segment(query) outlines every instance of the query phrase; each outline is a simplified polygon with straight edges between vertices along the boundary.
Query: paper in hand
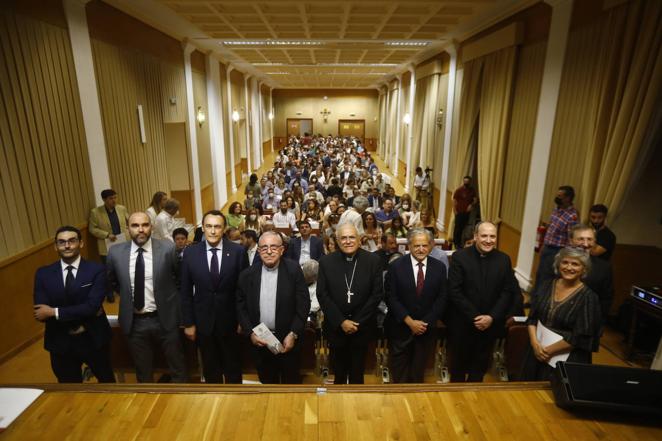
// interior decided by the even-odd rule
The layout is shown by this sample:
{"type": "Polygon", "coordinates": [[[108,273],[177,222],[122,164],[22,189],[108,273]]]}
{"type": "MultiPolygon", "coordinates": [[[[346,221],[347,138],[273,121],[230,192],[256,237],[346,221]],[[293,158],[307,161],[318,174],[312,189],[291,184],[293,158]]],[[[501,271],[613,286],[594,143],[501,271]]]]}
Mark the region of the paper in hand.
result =
{"type": "Polygon", "coordinates": [[[284,348],[281,343],[269,329],[264,323],[260,323],[260,324],[253,328],[253,331],[258,338],[266,343],[269,350],[274,354],[284,353],[284,348]]]}

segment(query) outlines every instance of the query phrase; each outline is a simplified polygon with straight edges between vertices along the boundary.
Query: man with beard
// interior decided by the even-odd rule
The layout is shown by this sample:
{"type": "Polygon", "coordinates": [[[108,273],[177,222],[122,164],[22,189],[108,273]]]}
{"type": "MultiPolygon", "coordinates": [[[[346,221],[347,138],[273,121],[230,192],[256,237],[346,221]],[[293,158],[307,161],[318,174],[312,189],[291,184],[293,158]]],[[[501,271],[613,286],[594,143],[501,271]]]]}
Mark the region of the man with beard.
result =
{"type": "Polygon", "coordinates": [[[451,382],[481,382],[488,368],[490,357],[495,340],[504,325],[506,315],[519,289],[508,255],[496,249],[497,229],[492,222],[481,222],[475,226],[475,245],[456,252],[453,256],[449,271],[449,312],[447,319],[451,382]]]}
{"type": "Polygon", "coordinates": [[[317,296],[324,315],[324,333],[329,342],[331,363],[335,374],[334,384],[360,384],[364,383],[365,359],[369,341],[373,338],[376,325],[377,306],[383,297],[383,290],[381,261],[379,257],[360,248],[360,237],[355,226],[348,222],[337,227],[336,236],[340,250],[320,258],[317,288],[317,296]]]}
{"type": "Polygon", "coordinates": [[[110,248],[107,259],[108,278],[114,290],[120,293],[119,323],[123,333],[127,336],[128,343],[136,368],[137,382],[153,382],[154,341],[159,343],[170,368],[173,382],[184,383],[189,381],[180,336],[181,310],[177,293],[178,271],[178,260],[173,241],[155,239],[151,237],[152,227],[148,214],[141,212],[135,212],[129,218],[129,233],[132,240],[117,245],[110,248]]]}
{"type": "Polygon", "coordinates": [[[595,230],[596,234],[596,244],[591,250],[591,256],[596,256],[608,261],[609,261],[613,253],[616,243],[616,236],[606,225],[605,221],[608,213],[608,208],[602,204],[597,204],[592,206],[589,212],[589,218],[591,225],[595,230]]]}
{"type": "Polygon", "coordinates": [[[560,186],[554,201],[557,207],[553,211],[549,221],[544,239],[544,245],[540,252],[540,259],[536,275],[536,281],[533,291],[536,291],[542,281],[554,277],[553,266],[554,257],[568,242],[570,228],[578,222],[578,213],[573,205],[573,201],[575,194],[573,187],[569,186],[560,186]]]}

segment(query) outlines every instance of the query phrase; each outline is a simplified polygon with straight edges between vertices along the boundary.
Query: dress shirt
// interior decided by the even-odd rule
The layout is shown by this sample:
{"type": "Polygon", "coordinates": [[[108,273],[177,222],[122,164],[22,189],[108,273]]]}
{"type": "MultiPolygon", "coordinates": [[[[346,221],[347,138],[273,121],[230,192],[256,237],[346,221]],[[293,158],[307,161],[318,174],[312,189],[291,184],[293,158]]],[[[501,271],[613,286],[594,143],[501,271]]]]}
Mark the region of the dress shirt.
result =
{"type": "Polygon", "coordinates": [[[422,188],[424,183],[425,177],[423,174],[419,176],[420,175],[416,174],[414,180],[414,187],[422,188]]]}
{"type": "Polygon", "coordinates": [[[216,248],[218,249],[217,254],[219,269],[219,274],[221,274],[222,251],[222,240],[216,245],[218,246],[212,247],[207,240],[206,242],[205,240],[206,245],[207,255],[208,270],[211,271],[211,261],[213,256],[213,252],[211,250],[212,248],[216,248]]]}
{"type": "Polygon", "coordinates": [[[305,262],[309,260],[310,260],[310,238],[306,239],[305,241],[302,237],[301,240],[301,249],[299,263],[301,266],[305,262]]]}
{"type": "MultiPolygon", "coordinates": [[[[143,257],[145,269],[145,282],[144,286],[145,294],[145,301],[143,310],[139,311],[142,313],[153,312],[157,310],[155,301],[153,277],[153,263],[152,242],[151,237],[146,243],[142,245],[143,251],[143,257]]],[[[129,271],[132,295],[134,290],[135,269],[139,246],[133,241],[131,243],[129,267],[129,271]]]]}
{"type": "MultiPolygon", "coordinates": [[[[418,266],[419,261],[415,259],[413,255],[410,254],[410,255],[412,266],[414,277],[415,282],[417,282],[418,266]]],[[[426,276],[427,268],[427,262],[428,258],[427,257],[420,263],[424,263],[422,268],[424,276],[425,277],[426,276]]]]}
{"type": "Polygon", "coordinates": [[[261,274],[260,297],[260,321],[264,323],[270,330],[274,331],[276,327],[276,297],[277,293],[278,265],[273,268],[269,268],[263,265],[261,274]]]}
{"type": "Polygon", "coordinates": [[[290,211],[283,215],[281,211],[279,211],[273,214],[272,220],[275,226],[278,227],[285,224],[289,225],[292,230],[297,231],[299,230],[296,226],[296,218],[294,214],[290,211]]]}
{"type": "Polygon", "coordinates": [[[157,239],[174,241],[172,234],[175,228],[174,223],[175,225],[174,217],[163,209],[156,217],[153,228],[153,237],[157,239]]]}
{"type": "Polygon", "coordinates": [[[255,244],[252,248],[248,248],[247,251],[248,258],[249,262],[249,266],[252,265],[257,251],[257,244],[255,244]]]}
{"type": "MultiPolygon", "coordinates": [[[[79,269],[81,257],[80,258],[80,254],[73,263],[68,264],[61,260],[63,283],[66,287],[66,279],[68,272],[66,267],[72,266],[73,268],[71,271],[74,278],[75,279],[77,275],[78,267],[79,269]]],[[[56,320],[59,319],[59,308],[54,308],[55,316],[56,320]]]]}
{"type": "Polygon", "coordinates": [[[108,210],[106,207],[106,211],[109,218],[109,220],[111,227],[111,233],[115,235],[119,235],[121,232],[121,228],[119,220],[116,209],[108,210]]]}

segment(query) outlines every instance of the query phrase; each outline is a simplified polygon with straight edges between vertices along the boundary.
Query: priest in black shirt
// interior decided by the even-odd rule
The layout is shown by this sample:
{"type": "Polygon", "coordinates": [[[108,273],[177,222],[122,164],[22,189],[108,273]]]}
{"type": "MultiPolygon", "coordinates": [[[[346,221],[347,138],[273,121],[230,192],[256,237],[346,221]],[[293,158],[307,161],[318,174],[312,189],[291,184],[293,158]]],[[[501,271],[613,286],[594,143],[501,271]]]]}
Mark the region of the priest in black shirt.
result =
{"type": "Polygon", "coordinates": [[[336,235],[340,250],[320,258],[317,288],[317,296],[324,315],[323,331],[330,345],[330,356],[335,375],[335,384],[362,384],[364,380],[365,360],[369,341],[375,336],[377,306],[383,297],[382,270],[379,257],[360,248],[360,237],[354,225],[347,223],[338,227],[336,235]]]}
{"type": "Polygon", "coordinates": [[[494,342],[504,325],[506,316],[519,289],[509,256],[496,249],[497,230],[495,225],[490,222],[482,222],[476,225],[474,237],[476,245],[464,248],[454,253],[449,271],[449,310],[445,321],[448,327],[448,339],[450,355],[450,373],[452,382],[481,382],[487,370],[494,342]]]}

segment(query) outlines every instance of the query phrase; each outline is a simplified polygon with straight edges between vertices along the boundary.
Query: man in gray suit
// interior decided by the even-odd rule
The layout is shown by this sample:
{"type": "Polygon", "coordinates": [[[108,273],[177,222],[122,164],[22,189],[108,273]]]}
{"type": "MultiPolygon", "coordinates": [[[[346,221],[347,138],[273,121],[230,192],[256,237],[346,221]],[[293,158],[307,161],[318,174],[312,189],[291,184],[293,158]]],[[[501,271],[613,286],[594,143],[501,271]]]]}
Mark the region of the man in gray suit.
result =
{"type": "Polygon", "coordinates": [[[177,286],[178,272],[178,261],[173,242],[151,238],[152,225],[147,214],[142,212],[136,212],[129,217],[129,232],[132,240],[110,248],[107,259],[108,276],[114,290],[120,293],[119,323],[123,333],[127,336],[129,347],[135,363],[138,382],[153,382],[153,341],[159,341],[171,371],[173,382],[187,382],[188,378],[179,330],[181,315],[177,286]]]}

